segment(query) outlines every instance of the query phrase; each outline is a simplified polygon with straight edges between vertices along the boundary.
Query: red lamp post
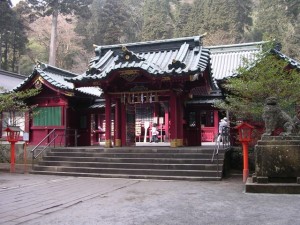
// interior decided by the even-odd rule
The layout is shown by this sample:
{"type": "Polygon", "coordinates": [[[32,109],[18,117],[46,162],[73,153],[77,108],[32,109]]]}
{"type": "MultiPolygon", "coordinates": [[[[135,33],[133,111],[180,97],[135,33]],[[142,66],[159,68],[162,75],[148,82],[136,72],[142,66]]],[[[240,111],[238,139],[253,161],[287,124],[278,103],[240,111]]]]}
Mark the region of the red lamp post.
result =
{"type": "Polygon", "coordinates": [[[15,172],[15,143],[18,142],[21,130],[20,127],[16,126],[8,126],[4,131],[8,132],[7,133],[7,141],[10,142],[11,146],[11,157],[10,168],[10,172],[15,172]]]}
{"type": "Polygon", "coordinates": [[[239,140],[242,144],[243,150],[243,182],[246,182],[247,179],[249,174],[248,157],[248,145],[251,140],[252,132],[254,128],[254,127],[249,124],[245,122],[244,122],[234,128],[238,129],[239,140]]]}

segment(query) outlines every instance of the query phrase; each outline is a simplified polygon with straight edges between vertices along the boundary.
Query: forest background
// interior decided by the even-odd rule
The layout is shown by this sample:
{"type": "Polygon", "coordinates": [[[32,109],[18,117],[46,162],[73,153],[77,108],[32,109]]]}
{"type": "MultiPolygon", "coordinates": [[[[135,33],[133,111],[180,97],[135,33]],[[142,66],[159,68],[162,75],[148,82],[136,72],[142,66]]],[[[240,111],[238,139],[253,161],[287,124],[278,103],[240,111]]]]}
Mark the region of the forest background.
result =
{"type": "MultiPolygon", "coordinates": [[[[89,61],[94,55],[94,49],[93,44],[100,45],[105,45],[162,39],[201,35],[205,34],[203,46],[243,43],[274,39],[282,45],[282,52],[300,62],[300,0],[294,0],[85,0],[89,9],[76,14],[71,10],[65,9],[67,13],[59,13],[58,18],[55,66],[80,74],[86,70],[89,61]]],[[[49,59],[52,15],[46,14],[30,9],[27,1],[20,1],[16,6],[12,6],[9,0],[0,0],[0,60],[1,58],[0,69],[28,75],[30,74],[37,60],[47,63],[49,59]]],[[[70,0],[69,6],[73,4],[70,0]]]]}

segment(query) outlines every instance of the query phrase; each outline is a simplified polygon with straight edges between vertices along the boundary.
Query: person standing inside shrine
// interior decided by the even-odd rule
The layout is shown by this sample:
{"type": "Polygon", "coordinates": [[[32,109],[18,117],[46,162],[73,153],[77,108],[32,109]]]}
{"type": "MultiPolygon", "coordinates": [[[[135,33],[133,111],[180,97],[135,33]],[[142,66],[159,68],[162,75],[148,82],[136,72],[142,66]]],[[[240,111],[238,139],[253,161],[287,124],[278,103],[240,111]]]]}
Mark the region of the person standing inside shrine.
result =
{"type": "Polygon", "coordinates": [[[151,142],[156,142],[157,144],[158,140],[158,136],[157,138],[158,133],[157,128],[157,124],[155,123],[153,123],[153,125],[151,129],[151,135],[152,135],[150,143],[151,142]]]}

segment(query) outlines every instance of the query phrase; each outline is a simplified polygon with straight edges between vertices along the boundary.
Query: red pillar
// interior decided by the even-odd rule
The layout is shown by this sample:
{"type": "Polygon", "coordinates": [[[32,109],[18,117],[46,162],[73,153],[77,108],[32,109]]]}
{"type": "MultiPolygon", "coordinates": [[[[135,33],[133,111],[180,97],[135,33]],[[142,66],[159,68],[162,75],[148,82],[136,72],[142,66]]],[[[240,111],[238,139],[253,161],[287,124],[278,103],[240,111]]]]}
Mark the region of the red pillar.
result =
{"type": "Polygon", "coordinates": [[[111,97],[108,95],[106,95],[105,98],[105,121],[106,119],[105,128],[105,147],[109,148],[112,147],[111,136],[111,97]]]}
{"type": "Polygon", "coordinates": [[[183,104],[182,97],[178,97],[180,98],[177,98],[177,120],[178,125],[177,130],[178,128],[178,133],[177,146],[183,146],[183,104]]]}
{"type": "Polygon", "coordinates": [[[122,146],[121,139],[121,132],[123,125],[122,127],[121,118],[121,104],[120,99],[116,99],[115,112],[115,124],[114,122],[115,126],[115,145],[116,147],[120,147],[122,146]]]}
{"type": "Polygon", "coordinates": [[[248,142],[242,142],[243,150],[243,167],[244,165],[243,172],[243,182],[246,182],[249,175],[248,157],[248,142]]]}
{"type": "Polygon", "coordinates": [[[10,172],[13,173],[15,172],[15,145],[16,141],[12,141],[10,142],[11,144],[11,155],[10,168],[10,172]]]}
{"type": "MultiPolygon", "coordinates": [[[[218,135],[219,120],[218,111],[219,110],[214,110],[214,138],[217,134],[218,135]]],[[[212,141],[214,141],[213,139],[212,141]]]]}
{"type": "Polygon", "coordinates": [[[165,141],[166,139],[168,140],[170,139],[169,128],[169,108],[165,107],[165,141]]]}
{"type": "Polygon", "coordinates": [[[171,92],[170,99],[170,135],[170,146],[173,147],[177,147],[178,129],[178,119],[177,102],[177,97],[175,93],[171,92]]]}
{"type": "Polygon", "coordinates": [[[121,103],[121,127],[125,128],[121,130],[121,144],[122,146],[126,146],[126,103],[121,103]]]}

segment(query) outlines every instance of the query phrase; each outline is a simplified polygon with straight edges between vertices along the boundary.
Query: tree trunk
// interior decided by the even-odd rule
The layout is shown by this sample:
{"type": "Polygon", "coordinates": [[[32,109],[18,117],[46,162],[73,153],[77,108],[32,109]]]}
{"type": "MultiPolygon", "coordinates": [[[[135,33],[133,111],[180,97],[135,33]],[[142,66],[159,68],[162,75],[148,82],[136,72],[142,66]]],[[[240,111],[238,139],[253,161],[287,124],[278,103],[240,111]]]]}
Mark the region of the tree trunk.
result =
{"type": "Polygon", "coordinates": [[[16,59],[17,61],[16,54],[16,50],[17,52],[16,47],[16,32],[14,32],[13,46],[12,47],[13,53],[12,66],[11,64],[12,70],[12,72],[17,72],[15,71],[16,59]]]}
{"type": "Polygon", "coordinates": [[[2,34],[0,34],[0,70],[2,67],[2,34]]]}
{"type": "MultiPolygon", "coordinates": [[[[53,66],[55,66],[56,62],[56,55],[57,45],[56,47],[57,39],[57,32],[58,14],[58,5],[54,8],[54,10],[52,16],[51,36],[50,42],[49,57],[49,64],[53,66]]],[[[58,2],[56,3],[58,4],[58,2]]]]}

